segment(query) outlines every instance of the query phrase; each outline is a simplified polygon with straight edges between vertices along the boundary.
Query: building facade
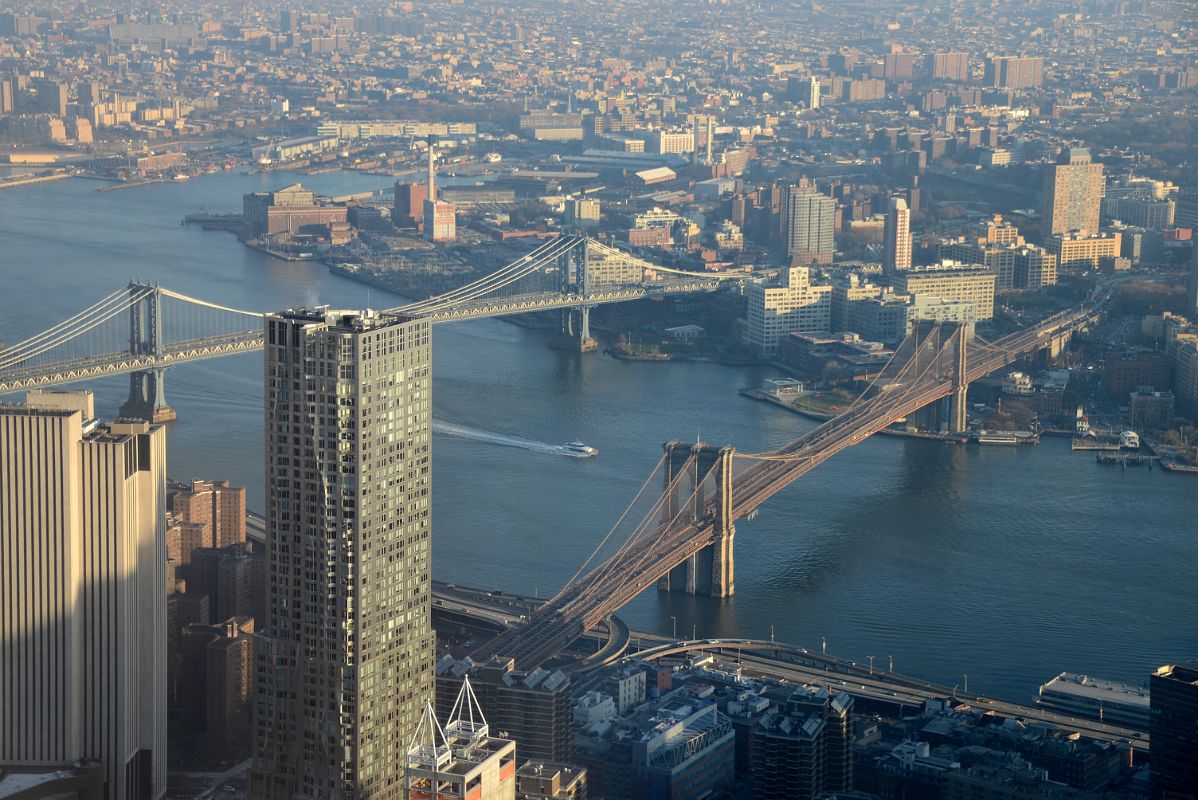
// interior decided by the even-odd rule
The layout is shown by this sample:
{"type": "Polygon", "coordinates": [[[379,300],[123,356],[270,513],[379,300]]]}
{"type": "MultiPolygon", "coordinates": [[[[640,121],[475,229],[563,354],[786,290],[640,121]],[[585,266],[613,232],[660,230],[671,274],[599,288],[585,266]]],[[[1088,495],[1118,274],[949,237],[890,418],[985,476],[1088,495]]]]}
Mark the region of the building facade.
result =
{"type": "Polygon", "coordinates": [[[1186,293],[1184,305],[1187,313],[1198,319],[1198,242],[1194,242],[1191,246],[1191,261],[1188,278],[1186,286],[1186,293]]]}
{"type": "Polygon", "coordinates": [[[1073,148],[1063,152],[1056,162],[1045,170],[1042,217],[1044,237],[1069,234],[1092,235],[1099,232],[1100,214],[1104,185],[1102,164],[1092,162],[1090,152],[1083,148],[1073,148]]]}
{"type": "Polygon", "coordinates": [[[1163,666],[1154,672],[1150,679],[1151,749],[1151,796],[1156,797],[1198,797],[1198,670],[1180,666],[1163,666]]]}
{"type": "Polygon", "coordinates": [[[265,394],[269,610],[254,645],[259,679],[255,685],[255,738],[250,790],[254,798],[313,797],[384,800],[402,797],[404,752],[433,693],[434,638],[431,629],[431,351],[429,322],[317,307],[266,315],[265,394]]]}
{"type": "Polygon", "coordinates": [[[1035,289],[1055,285],[1057,281],[1057,256],[1043,248],[1032,245],[1025,245],[1014,251],[1014,281],[1016,288],[1035,289]]]}
{"type": "Polygon", "coordinates": [[[283,234],[292,235],[313,232],[327,225],[347,222],[347,210],[345,206],[318,203],[314,193],[306,190],[298,183],[273,192],[257,192],[243,195],[243,217],[246,225],[255,236],[267,236],[283,234]]]}
{"type": "Polygon", "coordinates": [[[567,224],[590,229],[598,228],[600,220],[600,200],[593,198],[572,198],[566,202],[565,213],[565,220],[567,224]]]}
{"type": "Polygon", "coordinates": [[[1118,257],[1121,251],[1121,235],[1118,231],[1089,235],[1070,234],[1056,235],[1049,238],[1046,249],[1056,257],[1057,265],[1060,270],[1083,270],[1098,269],[1101,261],[1118,257]]]}
{"type": "Polygon", "coordinates": [[[889,283],[896,294],[925,295],[949,302],[968,302],[973,304],[976,321],[991,319],[993,314],[996,275],[982,266],[942,265],[918,268],[892,275],[889,283]]]}
{"type": "Polygon", "coordinates": [[[909,269],[912,264],[912,244],[910,232],[910,211],[905,200],[901,198],[893,197],[889,199],[884,232],[883,271],[887,273],[909,269]]]}
{"type": "Polygon", "coordinates": [[[423,212],[423,238],[427,241],[437,243],[449,243],[456,240],[456,204],[440,200],[425,200],[423,212]]]}
{"type": "Polygon", "coordinates": [[[423,214],[424,204],[428,198],[428,186],[424,183],[397,182],[394,187],[394,202],[392,212],[392,223],[397,227],[404,228],[415,227],[423,223],[423,214]]]}
{"type": "Polygon", "coordinates": [[[232,487],[228,481],[207,481],[193,480],[188,487],[175,491],[170,498],[171,512],[178,521],[190,523],[199,523],[202,527],[204,539],[202,547],[222,548],[246,540],[246,496],[244,487],[232,487]]]}
{"type": "Polygon", "coordinates": [[[788,186],[784,196],[783,233],[788,255],[796,262],[802,264],[818,263],[823,264],[832,262],[835,250],[834,230],[835,224],[835,201],[831,198],[821,194],[811,185],[788,186]]]}
{"type": "Polygon", "coordinates": [[[104,764],[107,800],[166,796],[166,555],[165,548],[166,430],[160,426],[126,421],[103,424],[95,420],[90,392],[31,393],[25,405],[0,405],[0,472],[5,476],[0,507],[5,509],[0,548],[0,704],[0,761],[36,765],[96,758],[104,764]]]}
{"type": "Polygon", "coordinates": [[[832,286],[812,284],[810,268],[804,267],[792,267],[786,272],[781,284],[774,286],[751,284],[746,288],[747,300],[747,323],[745,331],[745,343],[755,351],[764,355],[774,355],[782,338],[793,332],[829,331],[831,324],[831,306],[832,286]]]}
{"type": "Polygon", "coordinates": [[[984,83],[990,86],[1013,89],[1026,89],[1040,87],[1043,81],[1043,57],[994,56],[987,59],[984,76],[984,83]]]}

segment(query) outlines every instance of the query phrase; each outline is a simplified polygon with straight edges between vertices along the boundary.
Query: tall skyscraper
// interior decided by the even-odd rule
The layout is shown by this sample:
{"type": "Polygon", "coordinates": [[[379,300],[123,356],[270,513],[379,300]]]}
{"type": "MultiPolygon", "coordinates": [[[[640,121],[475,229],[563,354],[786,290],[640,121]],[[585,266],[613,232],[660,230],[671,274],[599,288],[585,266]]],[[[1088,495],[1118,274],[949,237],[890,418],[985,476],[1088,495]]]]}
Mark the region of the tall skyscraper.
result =
{"type": "Polygon", "coordinates": [[[815,76],[808,77],[806,96],[806,104],[809,109],[814,110],[820,108],[820,84],[819,79],[815,76]]]}
{"type": "Polygon", "coordinates": [[[884,231],[883,272],[889,274],[902,270],[910,269],[912,261],[912,242],[910,232],[910,212],[904,199],[893,197],[889,199],[884,231]]]}
{"type": "Polygon", "coordinates": [[[1187,293],[1186,298],[1187,312],[1196,319],[1198,319],[1198,240],[1191,245],[1191,260],[1190,271],[1187,286],[1187,293]]]}
{"type": "Polygon", "coordinates": [[[1181,798],[1198,797],[1198,669],[1167,665],[1156,670],[1150,678],[1151,797],[1181,798]]]}
{"type": "Polygon", "coordinates": [[[1084,148],[1071,148],[1062,153],[1055,164],[1047,168],[1044,181],[1042,219],[1044,240],[1054,235],[1076,232],[1086,236],[1099,233],[1101,201],[1103,192],[1103,165],[1092,162],[1089,150],[1084,148]]]}
{"type": "Polygon", "coordinates": [[[266,321],[265,390],[268,576],[269,610],[256,640],[255,741],[250,790],[253,798],[277,800],[294,797],[389,800],[402,797],[404,756],[427,703],[433,696],[434,637],[431,628],[430,506],[431,500],[431,325],[426,321],[382,316],[370,311],[336,311],[323,307],[269,314],[266,321]]]}
{"type": "Polygon", "coordinates": [[[25,405],[0,405],[0,605],[0,762],[51,764],[96,758],[104,763],[108,798],[160,798],[166,796],[166,670],[165,429],[142,422],[99,423],[94,417],[91,393],[31,393],[25,405]]]}
{"type": "Polygon", "coordinates": [[[819,193],[813,185],[804,181],[797,185],[787,187],[784,212],[784,237],[788,253],[796,263],[831,263],[835,252],[834,230],[835,226],[835,200],[819,193]]]}

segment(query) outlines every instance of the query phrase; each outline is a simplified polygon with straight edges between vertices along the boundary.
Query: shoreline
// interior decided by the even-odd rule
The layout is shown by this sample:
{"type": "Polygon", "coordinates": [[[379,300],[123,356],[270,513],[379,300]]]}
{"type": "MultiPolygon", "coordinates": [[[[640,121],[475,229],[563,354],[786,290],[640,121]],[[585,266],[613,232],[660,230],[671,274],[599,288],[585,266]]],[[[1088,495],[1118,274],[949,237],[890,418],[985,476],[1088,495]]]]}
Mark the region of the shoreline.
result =
{"type": "Polygon", "coordinates": [[[17,188],[76,177],[81,177],[68,172],[62,172],[49,175],[34,175],[22,176],[6,180],[0,181],[0,189],[13,188],[17,188]]]}

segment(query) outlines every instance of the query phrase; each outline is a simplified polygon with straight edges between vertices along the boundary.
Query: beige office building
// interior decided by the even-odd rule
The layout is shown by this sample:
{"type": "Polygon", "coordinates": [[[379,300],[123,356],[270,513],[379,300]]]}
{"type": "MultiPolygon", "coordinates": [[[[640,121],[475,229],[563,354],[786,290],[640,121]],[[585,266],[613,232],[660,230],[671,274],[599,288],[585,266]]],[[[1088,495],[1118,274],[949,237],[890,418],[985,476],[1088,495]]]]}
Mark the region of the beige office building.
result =
{"type": "Polygon", "coordinates": [[[0,609],[0,761],[35,766],[94,759],[104,762],[108,800],[166,796],[166,677],[165,429],[142,422],[96,422],[90,392],[31,393],[24,405],[0,405],[0,609]]]}
{"type": "Polygon", "coordinates": [[[787,270],[780,285],[768,286],[751,283],[747,288],[747,323],[745,329],[745,343],[758,353],[773,356],[782,338],[793,332],[811,332],[830,331],[833,286],[812,284],[811,271],[808,267],[792,267],[787,270]]]}
{"type": "Polygon", "coordinates": [[[403,796],[403,767],[407,746],[434,691],[434,637],[431,628],[431,363],[430,322],[381,316],[369,311],[334,311],[324,307],[266,315],[265,390],[268,581],[269,610],[255,641],[255,743],[249,795],[261,799],[321,798],[395,800],[403,796]]]}
{"type": "Polygon", "coordinates": [[[1055,164],[1046,168],[1044,181],[1042,219],[1044,237],[1074,233],[1085,235],[1096,234],[1099,230],[1101,205],[1104,190],[1103,167],[1101,163],[1092,163],[1089,150],[1082,148],[1073,148],[1063,152],[1055,164]]]}
{"type": "Polygon", "coordinates": [[[912,264],[912,242],[910,232],[910,211],[905,200],[901,198],[893,197],[889,199],[885,222],[883,268],[884,272],[889,273],[910,268],[912,264]]]}
{"type": "Polygon", "coordinates": [[[898,272],[890,277],[890,285],[896,294],[935,297],[947,303],[965,302],[972,303],[977,322],[993,318],[994,297],[997,277],[995,273],[980,265],[963,266],[950,263],[898,272]]]}
{"type": "Polygon", "coordinates": [[[1015,277],[1016,285],[1022,288],[1035,289],[1055,285],[1057,281],[1057,255],[1043,248],[1032,245],[1024,245],[1015,252],[1015,277]]]}
{"type": "Polygon", "coordinates": [[[1082,270],[1097,269],[1102,258],[1115,258],[1121,254],[1122,237],[1118,231],[1092,235],[1062,235],[1050,237],[1045,249],[1056,257],[1057,267],[1061,270],[1082,270]]]}

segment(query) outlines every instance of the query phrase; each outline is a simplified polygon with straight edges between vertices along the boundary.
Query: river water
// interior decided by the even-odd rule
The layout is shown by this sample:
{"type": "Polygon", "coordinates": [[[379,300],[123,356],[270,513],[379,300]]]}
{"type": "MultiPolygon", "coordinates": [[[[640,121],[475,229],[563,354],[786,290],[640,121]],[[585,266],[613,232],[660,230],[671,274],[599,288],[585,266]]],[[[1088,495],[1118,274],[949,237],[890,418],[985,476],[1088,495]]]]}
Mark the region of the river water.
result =
{"type": "MultiPolygon", "coordinates": [[[[772,625],[778,639],[858,660],[894,658],[895,670],[953,685],[968,673],[970,690],[1017,700],[1030,700],[1039,684],[1063,669],[1142,684],[1155,666],[1198,656],[1198,481],[1158,470],[1101,468],[1090,455],[1070,453],[1067,440],[1047,439],[1039,448],[967,447],[876,437],[833,458],[770,500],[756,519],[737,523],[737,596],[725,601],[646,592],[621,613],[631,625],[669,634],[677,617],[678,635],[769,637],[772,625]]],[[[769,367],[734,368],[702,363],[637,363],[549,350],[546,334],[493,319],[438,326],[434,335],[434,415],[444,423],[434,441],[434,574],[440,580],[546,596],[569,578],[641,486],[668,439],[702,439],[752,452],[778,445],[812,425],[801,417],[737,395],[737,389],[776,375],[769,367]],[[567,458],[546,446],[578,439],[599,449],[597,458],[567,458]]],[[[15,343],[89,305],[135,277],[221,304],[258,311],[321,303],[350,307],[395,305],[399,301],[310,264],[286,263],[245,248],[230,235],[180,226],[181,217],[198,209],[239,211],[244,192],[280,187],[295,180],[328,195],[387,186],[386,179],[351,174],[243,176],[232,171],[174,183],[99,193],[97,182],[74,179],[0,192],[0,340],[15,343]]],[[[178,367],[167,375],[168,402],[180,413],[168,439],[172,477],[227,478],[249,488],[251,508],[263,508],[261,359],[250,354],[178,367]]],[[[101,414],[112,415],[128,390],[124,376],[92,383],[101,414]]]]}

